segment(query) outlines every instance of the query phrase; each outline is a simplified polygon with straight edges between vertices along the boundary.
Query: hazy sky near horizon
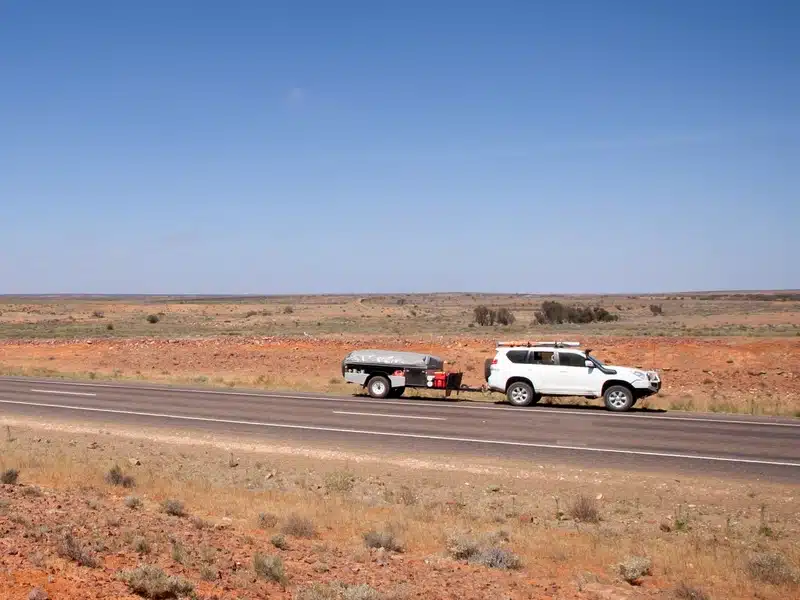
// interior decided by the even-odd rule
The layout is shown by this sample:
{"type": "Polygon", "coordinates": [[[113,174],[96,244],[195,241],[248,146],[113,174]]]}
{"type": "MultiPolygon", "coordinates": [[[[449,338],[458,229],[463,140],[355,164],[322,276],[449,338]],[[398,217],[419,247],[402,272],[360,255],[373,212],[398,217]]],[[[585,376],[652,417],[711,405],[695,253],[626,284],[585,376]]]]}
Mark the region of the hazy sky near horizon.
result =
{"type": "Polygon", "coordinates": [[[0,10],[0,293],[267,293],[464,291],[541,292],[626,292],[800,287],[800,5],[795,0],[568,0],[304,1],[140,0],[136,2],[4,0],[0,10]]]}

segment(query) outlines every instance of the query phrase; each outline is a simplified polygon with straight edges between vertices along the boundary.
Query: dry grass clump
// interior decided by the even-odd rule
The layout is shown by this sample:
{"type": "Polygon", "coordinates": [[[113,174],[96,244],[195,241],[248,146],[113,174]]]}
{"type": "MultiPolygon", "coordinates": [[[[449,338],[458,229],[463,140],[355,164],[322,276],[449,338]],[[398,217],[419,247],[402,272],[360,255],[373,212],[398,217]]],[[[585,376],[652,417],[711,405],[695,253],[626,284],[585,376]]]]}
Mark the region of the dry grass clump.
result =
{"type": "Polygon", "coordinates": [[[317,533],[316,527],[310,519],[293,514],[288,517],[281,530],[284,534],[299,538],[303,538],[310,539],[316,537],[317,533]]]}
{"type": "Polygon", "coordinates": [[[279,556],[275,555],[266,555],[256,552],[253,557],[253,569],[258,577],[279,583],[285,584],[287,579],[283,562],[279,556]]]}
{"type": "Polygon", "coordinates": [[[120,572],[118,578],[127,584],[130,590],[134,593],[150,600],[162,600],[191,595],[194,591],[194,584],[181,577],[167,575],[163,570],[154,565],[143,565],[135,569],[120,572]]]}
{"type": "Polygon", "coordinates": [[[404,546],[391,531],[373,531],[368,532],[363,535],[364,543],[368,548],[379,549],[400,553],[404,551],[404,546]]]}
{"type": "Polygon", "coordinates": [[[747,564],[747,570],[752,579],[774,585],[784,585],[800,582],[800,574],[791,564],[784,555],[776,552],[761,552],[750,557],[747,564]]]}
{"type": "Polygon", "coordinates": [[[172,516],[183,517],[187,515],[184,504],[180,501],[175,499],[167,499],[162,502],[161,507],[164,513],[172,516]]]}
{"type": "Polygon", "coordinates": [[[99,563],[96,557],[89,551],[83,548],[80,542],[75,538],[71,532],[67,532],[64,537],[58,549],[58,554],[63,557],[74,561],[82,566],[93,568],[97,567],[99,563]]]}
{"type": "Polygon", "coordinates": [[[135,551],[139,554],[150,554],[151,548],[149,541],[143,536],[139,536],[134,539],[133,543],[133,547],[135,551]]]}
{"type": "Polygon", "coordinates": [[[598,505],[595,499],[585,495],[579,495],[569,507],[568,514],[574,521],[589,523],[597,523],[601,520],[598,505]]]}
{"type": "Polygon", "coordinates": [[[299,589],[295,597],[296,600],[388,600],[386,596],[373,588],[367,584],[351,585],[345,584],[337,581],[329,584],[315,583],[308,587],[299,589]]]}
{"type": "Polygon", "coordinates": [[[278,523],[278,517],[271,513],[263,512],[258,514],[258,526],[262,529],[271,529],[275,527],[278,523]]]}
{"type": "Polygon", "coordinates": [[[500,535],[487,536],[483,540],[467,535],[453,536],[448,540],[447,549],[451,557],[457,560],[463,560],[491,568],[502,569],[519,569],[522,565],[521,559],[514,553],[498,544],[498,538],[502,539],[506,536],[500,535]]]}
{"type": "Polygon", "coordinates": [[[135,486],[135,481],[133,477],[129,475],[125,475],[119,466],[115,464],[108,472],[105,477],[106,482],[111,485],[124,487],[125,488],[131,488],[135,486]]]}
{"type": "Polygon", "coordinates": [[[0,475],[0,483],[8,485],[14,485],[17,483],[19,476],[19,470],[11,468],[4,471],[0,475]]]}
{"type": "Polygon", "coordinates": [[[355,482],[355,478],[352,473],[345,471],[335,471],[325,475],[325,487],[328,492],[345,493],[349,492],[353,489],[355,482]]]}
{"type": "Polygon", "coordinates": [[[643,577],[648,576],[652,574],[652,562],[650,558],[638,556],[630,556],[622,562],[618,564],[618,573],[622,579],[632,585],[638,585],[643,577]]]}
{"type": "Polygon", "coordinates": [[[180,564],[185,565],[187,561],[187,553],[185,548],[181,542],[175,539],[170,540],[171,544],[171,558],[176,562],[180,564]]]}
{"type": "Polygon", "coordinates": [[[681,582],[673,591],[674,600],[712,600],[702,589],[687,585],[688,584],[681,582]]]}

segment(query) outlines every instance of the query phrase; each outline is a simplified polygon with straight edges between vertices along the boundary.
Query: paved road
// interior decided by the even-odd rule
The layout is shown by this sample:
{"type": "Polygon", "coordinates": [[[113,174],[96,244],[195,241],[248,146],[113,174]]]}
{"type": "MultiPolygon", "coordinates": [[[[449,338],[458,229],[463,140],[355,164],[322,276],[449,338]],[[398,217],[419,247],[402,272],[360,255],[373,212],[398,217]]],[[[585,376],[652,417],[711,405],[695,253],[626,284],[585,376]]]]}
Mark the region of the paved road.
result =
{"type": "Polygon", "coordinates": [[[459,460],[482,456],[530,459],[532,463],[566,463],[598,468],[604,467],[761,478],[765,480],[800,483],[800,420],[676,413],[638,412],[619,414],[588,408],[517,407],[439,400],[376,400],[368,398],[218,390],[159,386],[69,382],[20,378],[0,378],[0,414],[74,418],[134,425],[152,425],[240,434],[271,441],[292,440],[333,446],[407,452],[433,452],[459,460]]]}

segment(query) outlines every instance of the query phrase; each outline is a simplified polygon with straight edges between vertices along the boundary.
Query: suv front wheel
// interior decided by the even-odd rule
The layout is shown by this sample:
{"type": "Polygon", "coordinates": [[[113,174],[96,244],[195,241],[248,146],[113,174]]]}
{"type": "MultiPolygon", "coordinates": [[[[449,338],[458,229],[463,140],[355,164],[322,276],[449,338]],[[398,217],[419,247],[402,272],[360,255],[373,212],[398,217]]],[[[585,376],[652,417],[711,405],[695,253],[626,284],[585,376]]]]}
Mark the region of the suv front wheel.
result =
{"type": "Polygon", "coordinates": [[[604,392],[604,401],[607,409],[611,411],[620,412],[628,411],[633,405],[635,401],[632,391],[628,387],[620,385],[612,385],[604,392]]]}
{"type": "Polygon", "coordinates": [[[507,398],[510,404],[521,407],[528,406],[535,402],[536,398],[532,386],[525,382],[515,382],[510,385],[507,390],[507,398]]]}

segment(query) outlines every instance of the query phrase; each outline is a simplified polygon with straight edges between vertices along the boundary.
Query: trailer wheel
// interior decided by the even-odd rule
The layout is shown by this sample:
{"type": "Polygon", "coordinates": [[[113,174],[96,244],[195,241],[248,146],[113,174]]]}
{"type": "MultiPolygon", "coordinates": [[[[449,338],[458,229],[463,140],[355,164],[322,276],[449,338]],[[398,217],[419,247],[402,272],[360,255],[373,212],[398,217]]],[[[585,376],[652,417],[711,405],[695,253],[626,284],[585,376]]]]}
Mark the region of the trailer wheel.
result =
{"type": "Polygon", "coordinates": [[[369,395],[374,398],[384,399],[388,397],[391,391],[391,385],[389,379],[383,376],[373,376],[367,384],[367,390],[369,395]]]}

